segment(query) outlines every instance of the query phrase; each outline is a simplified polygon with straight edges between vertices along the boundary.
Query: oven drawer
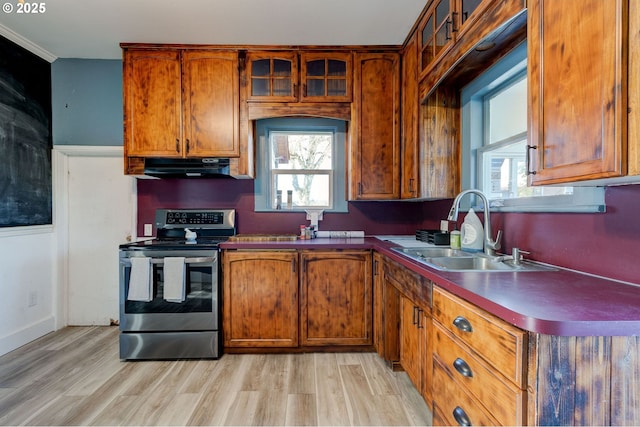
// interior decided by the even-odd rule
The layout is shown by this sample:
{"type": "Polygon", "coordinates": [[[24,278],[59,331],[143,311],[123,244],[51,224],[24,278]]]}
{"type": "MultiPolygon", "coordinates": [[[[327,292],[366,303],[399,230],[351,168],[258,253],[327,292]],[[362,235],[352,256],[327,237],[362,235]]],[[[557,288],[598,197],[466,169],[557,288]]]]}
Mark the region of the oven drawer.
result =
{"type": "Polygon", "coordinates": [[[120,359],[148,359],[152,360],[163,359],[204,358],[220,358],[220,334],[216,331],[199,331],[189,332],[184,331],[180,332],[155,332],[121,333],[119,339],[120,359]]]}

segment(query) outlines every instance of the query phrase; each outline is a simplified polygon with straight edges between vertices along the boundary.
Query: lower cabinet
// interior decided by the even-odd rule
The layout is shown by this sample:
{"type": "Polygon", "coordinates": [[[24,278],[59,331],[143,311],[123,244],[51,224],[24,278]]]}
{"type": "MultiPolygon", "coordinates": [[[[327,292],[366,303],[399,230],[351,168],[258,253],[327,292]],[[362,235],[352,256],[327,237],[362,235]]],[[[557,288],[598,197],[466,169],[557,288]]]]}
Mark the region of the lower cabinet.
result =
{"type": "Polygon", "coordinates": [[[429,322],[424,310],[417,305],[409,298],[401,296],[400,343],[400,363],[418,390],[423,391],[425,386],[423,379],[423,363],[427,355],[426,344],[428,340],[426,323],[429,322]]]}
{"type": "Polygon", "coordinates": [[[372,255],[370,250],[326,251],[225,250],[223,254],[223,328],[225,349],[283,348],[349,346],[373,346],[372,271],[372,255]]]}
{"type": "Polygon", "coordinates": [[[433,344],[432,348],[433,368],[433,393],[434,425],[524,425],[527,420],[526,363],[527,333],[447,292],[434,285],[433,296],[433,344]]]}
{"type": "Polygon", "coordinates": [[[300,305],[300,334],[302,346],[365,345],[373,345],[372,296],[372,256],[370,251],[302,251],[300,255],[301,264],[300,283],[301,294],[300,305]]]}
{"type": "Polygon", "coordinates": [[[298,295],[298,255],[296,251],[225,251],[223,257],[223,326],[224,344],[225,348],[286,347],[298,347],[298,295]]]}
{"type": "MultiPolygon", "coordinates": [[[[412,382],[429,405],[431,404],[432,379],[431,350],[431,292],[432,282],[406,269],[390,259],[385,259],[383,264],[382,293],[383,300],[381,304],[385,310],[383,315],[386,332],[396,323],[398,334],[387,332],[384,337],[384,347],[388,349],[394,346],[397,348],[399,364],[407,373],[412,382]]],[[[395,354],[391,351],[386,350],[384,357],[395,354]]],[[[386,361],[393,363],[391,359],[386,361]]]]}

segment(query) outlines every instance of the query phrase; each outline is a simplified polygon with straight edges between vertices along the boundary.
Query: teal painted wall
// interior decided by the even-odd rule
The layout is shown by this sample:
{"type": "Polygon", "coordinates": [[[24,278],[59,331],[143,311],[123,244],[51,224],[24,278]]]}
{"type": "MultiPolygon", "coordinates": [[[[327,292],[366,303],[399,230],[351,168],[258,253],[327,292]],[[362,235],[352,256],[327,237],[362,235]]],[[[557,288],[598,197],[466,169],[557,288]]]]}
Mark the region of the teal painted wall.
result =
{"type": "Polygon", "coordinates": [[[54,145],[123,146],[122,64],[121,60],[65,59],[58,59],[52,63],[51,69],[52,77],[52,133],[54,145]]]}

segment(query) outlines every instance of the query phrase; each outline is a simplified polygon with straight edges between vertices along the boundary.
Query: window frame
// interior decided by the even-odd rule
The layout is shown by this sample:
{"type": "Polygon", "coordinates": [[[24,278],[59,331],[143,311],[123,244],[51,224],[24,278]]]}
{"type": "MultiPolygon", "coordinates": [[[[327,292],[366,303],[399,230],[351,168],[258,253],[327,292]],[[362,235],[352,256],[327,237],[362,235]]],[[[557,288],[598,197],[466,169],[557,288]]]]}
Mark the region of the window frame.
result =
{"type": "Polygon", "coordinates": [[[345,161],[344,157],[347,125],[343,120],[307,117],[298,118],[277,118],[261,119],[256,121],[256,177],[254,181],[255,212],[304,212],[308,210],[321,210],[325,212],[348,212],[345,194],[345,161]],[[331,170],[323,169],[314,170],[300,169],[273,169],[271,162],[271,145],[269,140],[271,132],[289,132],[293,133],[320,132],[333,134],[332,149],[332,166],[331,170]],[[276,199],[275,188],[275,176],[281,174],[301,174],[312,173],[316,175],[328,175],[330,183],[329,193],[330,201],[330,207],[316,206],[293,206],[291,210],[286,208],[286,195],[283,195],[282,209],[273,208],[271,201],[276,199]]]}
{"type": "MultiPolygon", "coordinates": [[[[485,96],[519,80],[527,69],[527,46],[525,41],[474,80],[461,89],[461,136],[462,140],[461,177],[462,189],[480,188],[482,168],[480,166],[481,159],[478,152],[484,145],[488,119],[485,114],[485,96]]],[[[492,211],[505,212],[602,212],[606,210],[603,187],[599,186],[573,183],[573,194],[523,197],[501,199],[489,198],[489,202],[492,211]]],[[[466,200],[462,203],[465,210],[474,205],[466,200]]]]}

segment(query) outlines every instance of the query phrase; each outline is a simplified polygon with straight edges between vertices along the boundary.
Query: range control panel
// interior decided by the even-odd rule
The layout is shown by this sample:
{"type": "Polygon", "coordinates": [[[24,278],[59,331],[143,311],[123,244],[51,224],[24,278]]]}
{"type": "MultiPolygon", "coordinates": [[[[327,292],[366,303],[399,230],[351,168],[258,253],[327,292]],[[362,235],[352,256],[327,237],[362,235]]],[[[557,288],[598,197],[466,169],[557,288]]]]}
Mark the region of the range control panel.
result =
{"type": "Polygon", "coordinates": [[[193,226],[197,228],[233,228],[235,225],[235,210],[231,209],[217,210],[192,210],[170,209],[160,209],[156,211],[156,228],[162,228],[185,227],[193,226]]]}

